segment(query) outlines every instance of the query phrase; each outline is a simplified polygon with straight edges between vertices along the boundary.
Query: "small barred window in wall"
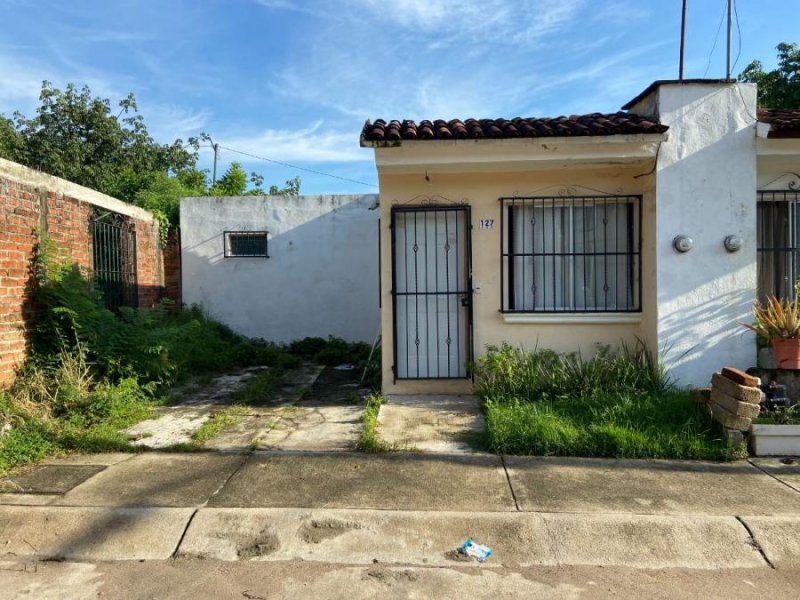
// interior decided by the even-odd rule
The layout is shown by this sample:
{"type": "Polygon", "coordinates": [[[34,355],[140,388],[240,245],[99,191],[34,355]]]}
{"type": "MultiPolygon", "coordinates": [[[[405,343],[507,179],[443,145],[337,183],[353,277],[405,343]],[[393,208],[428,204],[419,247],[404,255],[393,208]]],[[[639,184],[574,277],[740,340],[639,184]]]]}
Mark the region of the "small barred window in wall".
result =
{"type": "Polygon", "coordinates": [[[268,257],[268,233],[265,231],[227,231],[225,234],[225,257],[268,257]]]}
{"type": "Polygon", "coordinates": [[[641,198],[637,196],[502,198],[502,242],[503,312],[570,313],[622,312],[638,312],[641,308],[641,198]]]}
{"type": "Polygon", "coordinates": [[[785,191],[766,191],[758,193],[757,218],[757,250],[758,298],[763,301],[771,295],[792,300],[796,293],[796,286],[800,273],[800,191],[787,190],[785,191]]]}

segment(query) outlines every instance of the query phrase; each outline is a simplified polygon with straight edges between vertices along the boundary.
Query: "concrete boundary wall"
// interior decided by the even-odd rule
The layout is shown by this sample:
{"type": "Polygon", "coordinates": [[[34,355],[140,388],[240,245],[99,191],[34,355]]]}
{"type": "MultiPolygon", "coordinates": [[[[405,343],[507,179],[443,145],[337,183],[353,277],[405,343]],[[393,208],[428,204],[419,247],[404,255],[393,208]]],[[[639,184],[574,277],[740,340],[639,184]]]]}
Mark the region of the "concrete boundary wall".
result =
{"type": "Polygon", "coordinates": [[[244,335],[284,343],[308,336],[337,336],[350,340],[373,341],[379,329],[378,256],[378,195],[319,195],[292,197],[247,196],[184,198],[181,203],[182,294],[184,303],[200,305],[212,316],[244,335]],[[268,231],[268,257],[250,258],[225,256],[225,231],[268,231]]]}
{"type": "Polygon", "coordinates": [[[17,369],[26,359],[29,346],[29,334],[35,322],[36,313],[31,296],[33,282],[31,266],[42,231],[58,246],[61,255],[89,275],[93,267],[92,235],[89,226],[93,208],[97,207],[122,214],[130,218],[136,230],[138,296],[139,306],[150,306],[163,295],[164,272],[158,225],[151,213],[96,191],[0,158],[0,389],[14,382],[17,369]]]}

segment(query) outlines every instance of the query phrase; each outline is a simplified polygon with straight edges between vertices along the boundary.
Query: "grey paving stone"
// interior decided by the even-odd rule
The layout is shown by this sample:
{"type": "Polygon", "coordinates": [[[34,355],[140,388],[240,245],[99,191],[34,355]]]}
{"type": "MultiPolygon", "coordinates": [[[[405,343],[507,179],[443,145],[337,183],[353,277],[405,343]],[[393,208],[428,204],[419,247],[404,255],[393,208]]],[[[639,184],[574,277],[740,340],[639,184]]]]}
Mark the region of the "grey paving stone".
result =
{"type": "Polygon", "coordinates": [[[515,510],[515,506],[500,459],[493,456],[447,456],[412,454],[380,454],[256,453],[209,503],[213,506],[252,507],[376,508],[411,510],[472,510],[495,511],[515,510]]]}
{"type": "Polygon", "coordinates": [[[202,453],[168,454],[160,453],[146,453],[124,462],[109,467],[103,472],[65,495],[56,504],[76,506],[154,506],[171,507],[198,506],[206,502],[242,464],[246,457],[238,454],[202,453]]]}
{"type": "Polygon", "coordinates": [[[0,481],[0,492],[9,493],[42,494],[63,494],[105,469],[107,467],[100,465],[42,465],[36,467],[31,471],[18,476],[11,477],[0,481]]]}
{"type": "Polygon", "coordinates": [[[783,485],[746,462],[722,463],[679,461],[642,461],[603,459],[506,457],[509,476],[521,509],[550,512],[631,513],[658,514],[761,515],[800,513],[800,495],[783,485]]]}

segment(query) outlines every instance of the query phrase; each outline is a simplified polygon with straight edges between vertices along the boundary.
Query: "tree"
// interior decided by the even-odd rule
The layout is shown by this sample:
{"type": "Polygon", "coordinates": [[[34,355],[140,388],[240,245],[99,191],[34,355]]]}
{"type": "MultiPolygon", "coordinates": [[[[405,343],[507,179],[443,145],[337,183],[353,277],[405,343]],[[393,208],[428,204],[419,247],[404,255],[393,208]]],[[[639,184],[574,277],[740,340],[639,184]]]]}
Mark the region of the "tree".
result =
{"type": "Polygon", "coordinates": [[[159,144],[150,136],[132,93],[120,101],[115,115],[109,100],[93,96],[86,85],[80,89],[69,83],[63,92],[45,80],[42,86],[39,106],[33,118],[27,118],[17,111],[13,116],[13,126],[17,136],[17,143],[1,150],[8,158],[48,173],[129,201],[146,183],[154,173],[169,173],[194,168],[197,157],[197,141],[189,140],[188,147],[179,138],[170,144],[159,144]]]}
{"type": "Polygon", "coordinates": [[[756,83],[758,87],[758,104],[762,107],[775,109],[784,108],[800,108],[800,49],[796,43],[779,43],[777,47],[778,68],[765,73],[761,62],[757,60],[752,61],[737,78],[741,81],[756,83]]]}
{"type": "Polygon", "coordinates": [[[238,162],[233,162],[225,173],[213,186],[211,190],[211,195],[218,196],[239,196],[244,195],[247,187],[247,175],[238,162]]]}
{"type": "Polygon", "coordinates": [[[298,176],[286,181],[284,188],[279,188],[274,185],[269,188],[269,195],[288,196],[296,196],[300,194],[301,180],[299,176],[298,176]]]}
{"type": "MultiPolygon", "coordinates": [[[[185,144],[180,138],[169,144],[159,144],[150,136],[132,93],[118,103],[113,111],[110,100],[93,96],[87,85],[79,88],[69,83],[63,91],[44,80],[35,117],[28,118],[16,111],[10,119],[0,114],[0,157],[5,158],[137,204],[154,212],[165,227],[178,224],[180,198],[188,196],[263,194],[263,176],[252,173],[249,178],[255,188],[247,190],[247,175],[238,163],[233,163],[223,177],[209,190],[206,172],[197,169],[198,139],[192,137],[185,144]]],[[[299,193],[300,179],[287,181],[287,188],[271,187],[279,194],[299,193]]]]}

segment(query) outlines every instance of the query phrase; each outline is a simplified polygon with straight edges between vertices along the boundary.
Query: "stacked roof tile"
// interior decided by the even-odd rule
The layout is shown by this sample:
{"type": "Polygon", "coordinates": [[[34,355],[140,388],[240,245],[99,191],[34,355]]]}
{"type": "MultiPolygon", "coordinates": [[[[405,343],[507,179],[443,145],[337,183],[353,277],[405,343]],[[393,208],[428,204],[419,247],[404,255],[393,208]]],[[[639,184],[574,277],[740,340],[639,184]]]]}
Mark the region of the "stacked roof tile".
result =
{"type": "Polygon", "coordinates": [[[625,112],[610,114],[597,113],[549,118],[480,119],[420,121],[406,120],[402,121],[377,119],[374,123],[367,120],[361,134],[361,144],[367,146],[383,142],[397,142],[403,140],[502,139],[577,136],[602,136],[624,134],[663,133],[668,127],[645,117],[625,112]]]}
{"type": "Polygon", "coordinates": [[[758,121],[770,124],[770,131],[767,137],[800,137],[800,107],[793,109],[763,109],[758,111],[758,121]]]}

